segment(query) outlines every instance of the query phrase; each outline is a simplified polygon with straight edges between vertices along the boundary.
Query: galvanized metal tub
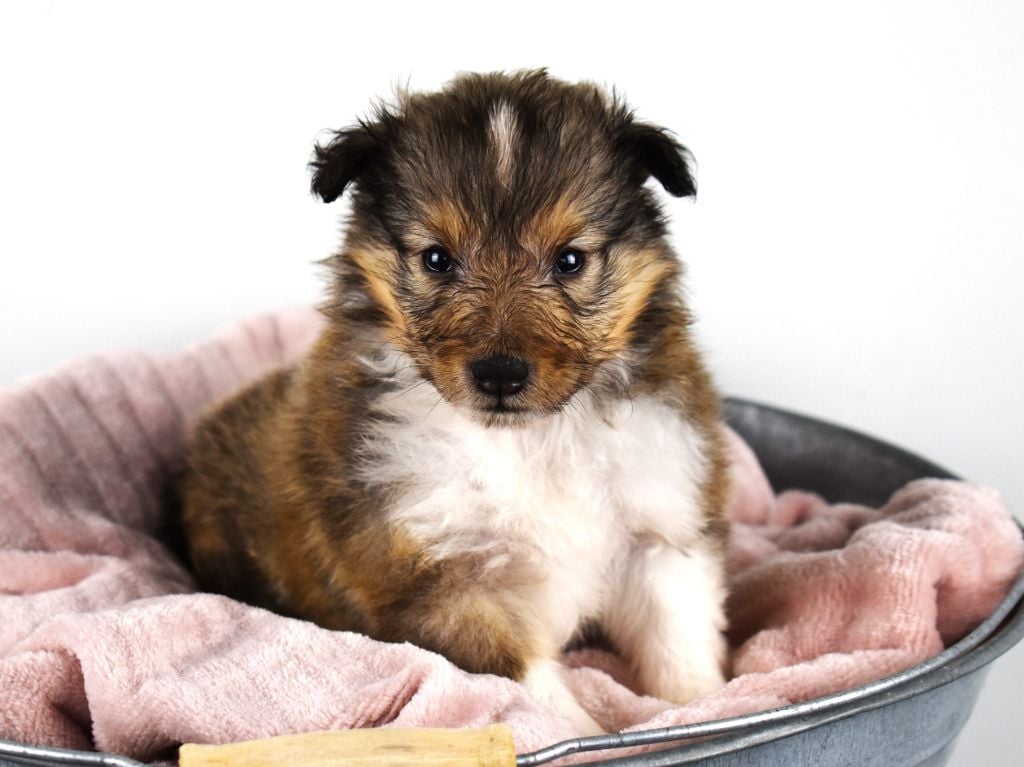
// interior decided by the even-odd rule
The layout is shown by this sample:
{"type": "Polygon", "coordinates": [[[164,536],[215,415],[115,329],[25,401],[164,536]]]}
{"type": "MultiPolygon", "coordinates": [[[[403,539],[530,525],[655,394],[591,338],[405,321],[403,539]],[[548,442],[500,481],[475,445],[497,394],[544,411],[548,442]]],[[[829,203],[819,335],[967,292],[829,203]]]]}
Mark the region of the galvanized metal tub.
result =
{"type": "MultiPolygon", "coordinates": [[[[533,767],[573,754],[589,753],[594,763],[641,767],[699,764],[711,767],[792,767],[801,765],[877,767],[929,767],[946,764],[958,735],[975,704],[991,662],[1024,637],[1024,580],[1021,576],[992,615],[965,638],[933,658],[899,674],[830,696],[766,712],[689,726],[568,741],[518,758],[518,767],[533,767]],[[623,747],[659,744],[657,751],[623,756],[623,747]]],[[[850,430],[774,408],[740,400],[726,402],[726,418],[754,449],[776,489],[795,487],[816,491],[831,501],[849,501],[879,506],[908,481],[923,477],[953,478],[948,471],[901,449],[850,430]]],[[[0,765],[64,765],[137,767],[139,763],[123,757],[32,746],[0,741],[0,765]]]]}

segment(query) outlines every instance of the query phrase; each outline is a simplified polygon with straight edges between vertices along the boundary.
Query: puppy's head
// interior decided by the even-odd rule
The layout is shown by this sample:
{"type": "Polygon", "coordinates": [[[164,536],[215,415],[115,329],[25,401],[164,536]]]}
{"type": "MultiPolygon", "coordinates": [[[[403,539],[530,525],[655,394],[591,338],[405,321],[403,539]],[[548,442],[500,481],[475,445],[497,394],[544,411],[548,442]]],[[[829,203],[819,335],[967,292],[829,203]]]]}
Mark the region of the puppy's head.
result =
{"type": "Polygon", "coordinates": [[[378,107],[373,118],[335,133],[329,144],[317,148],[312,164],[314,192],[329,203],[353,185],[352,210],[344,248],[332,262],[336,275],[334,311],[352,322],[372,325],[379,336],[410,356],[420,375],[431,382],[448,401],[489,424],[512,424],[560,409],[582,388],[597,385],[619,361],[627,363],[650,337],[677,294],[678,263],[664,241],[664,222],[647,180],[652,177],[674,196],[695,194],[686,150],[663,129],[636,121],[626,106],[593,85],[562,83],[539,71],[512,74],[462,75],[438,93],[403,95],[394,106],[378,107]]]}

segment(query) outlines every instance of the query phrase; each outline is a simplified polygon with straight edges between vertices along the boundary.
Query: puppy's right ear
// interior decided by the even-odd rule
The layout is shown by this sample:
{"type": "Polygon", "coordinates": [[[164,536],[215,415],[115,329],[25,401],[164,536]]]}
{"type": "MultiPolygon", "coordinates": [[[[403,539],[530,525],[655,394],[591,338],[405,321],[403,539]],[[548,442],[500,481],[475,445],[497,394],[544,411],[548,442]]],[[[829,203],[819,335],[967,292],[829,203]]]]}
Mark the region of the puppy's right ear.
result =
{"type": "Polygon", "coordinates": [[[317,145],[314,150],[314,157],[309,164],[312,175],[311,189],[313,193],[321,197],[324,202],[329,203],[341,196],[347,186],[356,179],[374,158],[378,150],[378,143],[370,126],[364,123],[337,131],[326,146],[317,145]]]}

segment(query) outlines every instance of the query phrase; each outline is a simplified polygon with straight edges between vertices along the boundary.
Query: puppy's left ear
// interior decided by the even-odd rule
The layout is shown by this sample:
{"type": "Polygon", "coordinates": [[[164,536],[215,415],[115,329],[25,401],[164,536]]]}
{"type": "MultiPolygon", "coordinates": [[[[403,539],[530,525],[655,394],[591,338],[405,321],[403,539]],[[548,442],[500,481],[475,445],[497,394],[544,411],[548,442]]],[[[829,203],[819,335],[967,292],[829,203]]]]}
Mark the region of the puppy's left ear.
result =
{"type": "Polygon", "coordinates": [[[317,145],[314,150],[314,156],[309,165],[312,175],[311,190],[328,204],[342,195],[346,187],[358,177],[373,160],[378,150],[378,143],[370,126],[363,123],[335,132],[331,141],[325,146],[317,145]]]}
{"type": "Polygon", "coordinates": [[[692,154],[665,129],[652,125],[641,123],[632,123],[626,129],[621,140],[621,147],[633,157],[643,172],[641,182],[651,175],[658,180],[669,193],[677,197],[694,196],[696,192],[696,184],[691,168],[693,161],[692,154]]]}

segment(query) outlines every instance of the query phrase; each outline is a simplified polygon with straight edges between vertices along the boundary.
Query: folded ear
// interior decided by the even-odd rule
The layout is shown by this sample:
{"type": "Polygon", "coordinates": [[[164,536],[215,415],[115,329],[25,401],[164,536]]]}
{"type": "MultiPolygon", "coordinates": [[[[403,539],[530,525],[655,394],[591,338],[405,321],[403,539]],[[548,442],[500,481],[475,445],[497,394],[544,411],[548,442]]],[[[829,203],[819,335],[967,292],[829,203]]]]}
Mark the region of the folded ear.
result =
{"type": "Polygon", "coordinates": [[[370,126],[364,123],[334,132],[332,139],[326,146],[317,145],[314,150],[314,157],[308,165],[312,173],[311,190],[328,203],[332,202],[342,195],[345,189],[367,166],[373,159],[378,149],[378,143],[370,126]]]}
{"type": "Polygon", "coordinates": [[[626,129],[622,138],[622,146],[635,160],[643,171],[643,180],[651,175],[660,182],[667,192],[677,197],[692,196],[696,195],[696,184],[691,168],[693,161],[692,154],[665,129],[652,125],[641,123],[631,123],[626,129]]]}

